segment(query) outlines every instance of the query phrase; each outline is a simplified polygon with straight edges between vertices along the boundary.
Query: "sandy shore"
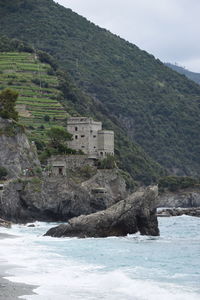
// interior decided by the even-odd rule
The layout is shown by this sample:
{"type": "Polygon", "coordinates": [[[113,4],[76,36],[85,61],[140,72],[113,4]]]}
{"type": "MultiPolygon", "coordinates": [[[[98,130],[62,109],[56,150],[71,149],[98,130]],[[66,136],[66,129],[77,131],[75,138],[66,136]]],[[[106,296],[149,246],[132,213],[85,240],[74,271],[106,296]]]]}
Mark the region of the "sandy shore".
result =
{"type": "MultiPolygon", "coordinates": [[[[0,260],[0,300],[13,300],[26,299],[26,297],[18,298],[18,296],[29,295],[34,294],[33,289],[37,287],[24,284],[12,282],[2,277],[8,277],[10,276],[9,271],[9,269],[11,269],[15,267],[15,266],[8,265],[5,261],[0,260]]],[[[6,238],[15,238],[15,236],[3,233],[0,233],[0,240],[6,238]]]]}

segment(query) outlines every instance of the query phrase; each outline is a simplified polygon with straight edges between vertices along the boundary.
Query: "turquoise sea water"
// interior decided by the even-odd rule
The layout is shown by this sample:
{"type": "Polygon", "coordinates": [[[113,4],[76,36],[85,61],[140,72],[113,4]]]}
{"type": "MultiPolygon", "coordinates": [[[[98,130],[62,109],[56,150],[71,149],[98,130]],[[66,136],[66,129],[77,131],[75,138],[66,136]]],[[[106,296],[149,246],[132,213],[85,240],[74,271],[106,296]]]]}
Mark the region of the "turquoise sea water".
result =
{"type": "Polygon", "coordinates": [[[95,299],[118,300],[155,300],[159,299],[176,300],[200,300],[200,219],[186,216],[159,219],[160,237],[148,237],[137,234],[119,238],[112,237],[104,239],[87,239],[65,238],[59,239],[41,236],[54,224],[36,222],[34,228],[15,224],[12,229],[0,229],[0,232],[15,234],[19,237],[12,239],[8,238],[0,241],[0,258],[11,264],[15,264],[16,267],[9,271],[8,279],[17,282],[23,282],[39,286],[35,289],[36,295],[27,296],[23,299],[44,300],[82,300],[95,299]]]}

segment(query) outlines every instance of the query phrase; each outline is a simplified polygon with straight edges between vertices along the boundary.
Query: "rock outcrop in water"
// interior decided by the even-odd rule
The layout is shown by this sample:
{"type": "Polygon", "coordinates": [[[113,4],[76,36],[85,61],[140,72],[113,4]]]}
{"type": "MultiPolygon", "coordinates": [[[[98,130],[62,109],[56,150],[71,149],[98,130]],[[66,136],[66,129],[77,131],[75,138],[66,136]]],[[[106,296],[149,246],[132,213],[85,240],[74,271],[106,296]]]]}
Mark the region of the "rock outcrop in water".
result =
{"type": "Polygon", "coordinates": [[[155,236],[159,235],[158,224],[156,214],[157,197],[158,193],[157,187],[150,187],[137,192],[107,209],[99,212],[88,215],[82,215],[78,217],[70,219],[67,224],[62,224],[49,230],[45,235],[56,237],[77,237],[81,238],[88,237],[98,237],[119,236],[123,236],[135,233],[139,231],[142,235],[150,235],[155,236]]]}
{"type": "Polygon", "coordinates": [[[187,215],[195,217],[200,217],[200,207],[196,208],[168,208],[160,210],[159,211],[157,214],[158,217],[167,217],[176,216],[187,215]]]}

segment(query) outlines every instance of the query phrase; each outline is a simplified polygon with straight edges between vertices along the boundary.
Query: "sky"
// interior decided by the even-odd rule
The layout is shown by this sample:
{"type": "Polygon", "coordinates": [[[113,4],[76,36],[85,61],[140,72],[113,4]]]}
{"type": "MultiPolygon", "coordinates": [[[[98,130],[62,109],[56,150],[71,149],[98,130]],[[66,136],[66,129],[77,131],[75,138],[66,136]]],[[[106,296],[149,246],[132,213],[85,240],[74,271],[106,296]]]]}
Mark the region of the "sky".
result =
{"type": "Polygon", "coordinates": [[[64,6],[71,9],[101,27],[105,28],[136,45],[141,49],[145,50],[159,59],[164,62],[176,63],[192,71],[200,73],[200,0],[54,0],[64,6]]]}

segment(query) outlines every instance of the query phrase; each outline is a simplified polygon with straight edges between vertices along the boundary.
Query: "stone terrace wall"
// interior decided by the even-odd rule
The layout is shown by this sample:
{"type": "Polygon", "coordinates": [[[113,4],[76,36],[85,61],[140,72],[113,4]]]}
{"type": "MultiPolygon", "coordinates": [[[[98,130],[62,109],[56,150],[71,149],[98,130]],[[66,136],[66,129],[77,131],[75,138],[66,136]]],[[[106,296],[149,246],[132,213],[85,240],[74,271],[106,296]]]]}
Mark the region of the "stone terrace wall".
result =
{"type": "Polygon", "coordinates": [[[48,164],[53,166],[57,161],[62,161],[65,166],[66,169],[70,170],[74,170],[80,168],[81,168],[87,165],[94,166],[94,160],[88,158],[88,155],[56,155],[58,156],[53,156],[48,160],[48,164]]]}

